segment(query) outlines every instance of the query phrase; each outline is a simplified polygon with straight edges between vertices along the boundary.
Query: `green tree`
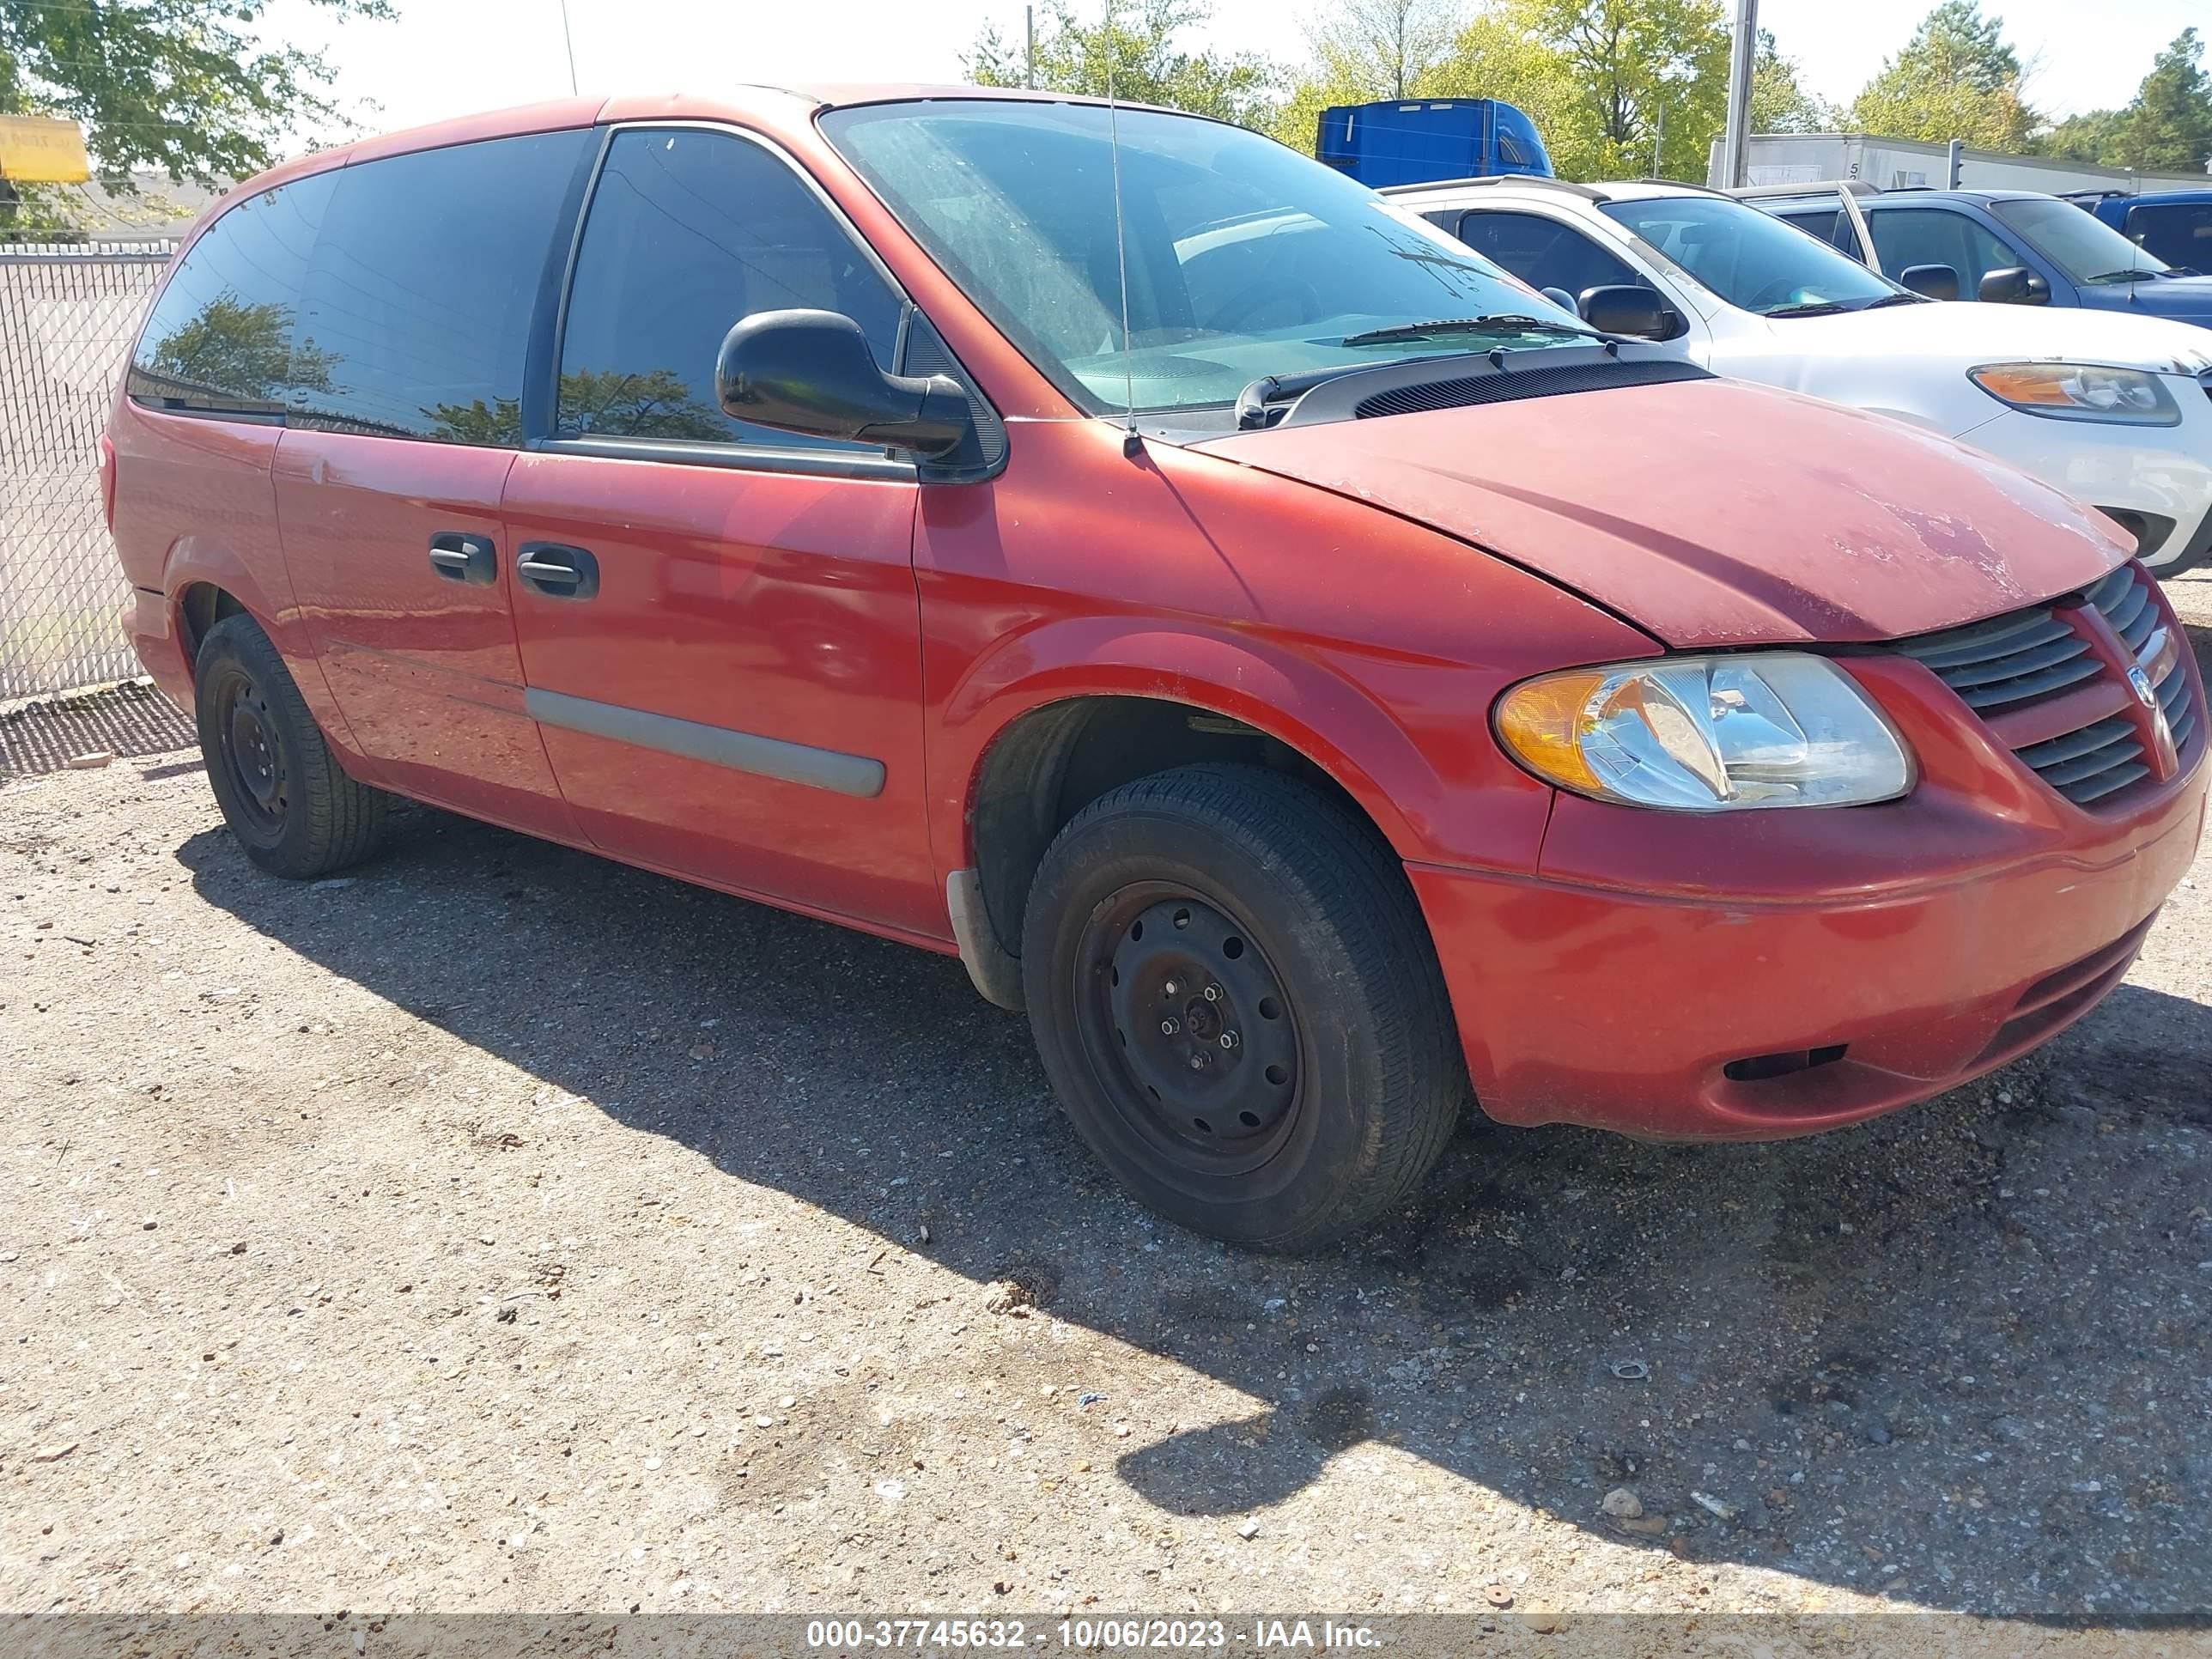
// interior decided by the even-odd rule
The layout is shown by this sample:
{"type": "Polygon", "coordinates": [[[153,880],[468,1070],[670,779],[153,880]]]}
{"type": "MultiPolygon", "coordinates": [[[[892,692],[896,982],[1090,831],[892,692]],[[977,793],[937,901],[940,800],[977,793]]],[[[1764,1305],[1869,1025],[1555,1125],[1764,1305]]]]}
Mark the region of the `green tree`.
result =
{"type": "MultiPolygon", "coordinates": [[[[1073,0],[1047,0],[1038,20],[1034,84],[1043,88],[1157,104],[1267,131],[1277,117],[1278,70],[1260,53],[1184,50],[1177,38],[1212,16],[1206,0],[1109,0],[1096,24],[1079,18],[1073,0]]],[[[995,24],[986,24],[963,61],[969,79],[985,86],[1020,87],[1028,81],[1024,41],[1008,40],[995,24]]]]}
{"type": "Polygon", "coordinates": [[[2035,154],[2103,165],[2115,165],[2120,133],[2126,112],[2117,110],[2097,110],[2066,118],[2032,138],[2029,148],[2035,154]]]}
{"type": "Polygon", "coordinates": [[[1983,17],[1978,0],[1942,0],[1923,21],[1907,43],[1860,92],[1850,110],[1850,125],[1869,135],[1939,143],[1958,138],[1971,145],[1999,149],[2021,150],[2039,121],[2022,95],[2023,67],[2015,51],[2003,40],[2002,19],[1983,17]]]}
{"type": "Polygon", "coordinates": [[[1357,94],[1346,101],[1408,97],[1425,74],[1449,54],[1465,21],[1456,0],[1335,0],[1317,15],[1309,33],[1317,60],[1334,72],[1340,70],[1346,89],[1357,94]]]}
{"type": "Polygon", "coordinates": [[[2203,172],[2212,160],[2212,79],[2202,65],[2203,43],[2196,27],[2186,27],[2159,56],[2118,124],[2113,156],[2123,166],[2155,171],[2203,172]]]}
{"type": "Polygon", "coordinates": [[[2194,27],[2186,29],[2158,55],[2133,100],[2124,108],[2092,111],[2061,121],[2033,141],[2037,153],[2106,166],[2130,167],[2152,171],[2200,172],[2212,161],[2212,79],[2202,66],[2203,43],[2194,27]]]}
{"type": "MultiPolygon", "coordinates": [[[[335,72],[324,55],[292,46],[264,45],[252,31],[265,10],[265,0],[0,0],[0,113],[44,113],[74,118],[83,125],[97,175],[109,188],[128,191],[133,168],[158,168],[174,180],[210,184],[248,176],[270,164],[280,143],[294,131],[338,122],[342,112],[327,93],[335,72]]],[[[390,0],[308,0],[344,17],[382,19],[393,15],[390,0]]],[[[35,207],[51,214],[58,204],[56,193],[25,187],[35,207]]],[[[0,220],[12,216],[13,196],[0,185],[0,220]]]]}
{"type": "Polygon", "coordinates": [[[1833,130],[1838,117],[1828,103],[1802,86],[1798,62],[1780,53],[1772,32],[1761,28],[1759,33],[1750,102],[1750,130],[1755,133],[1810,133],[1833,130]]]}
{"type": "Polygon", "coordinates": [[[1711,138],[1724,120],[1729,37],[1720,0],[1499,0],[1462,39],[1473,49],[1455,72],[1494,69],[1503,72],[1498,95],[1521,105],[1536,118],[1556,168],[1563,176],[1588,179],[1658,174],[1703,179],[1711,138]],[[1502,88],[1517,82],[1530,102],[1502,88]]]}

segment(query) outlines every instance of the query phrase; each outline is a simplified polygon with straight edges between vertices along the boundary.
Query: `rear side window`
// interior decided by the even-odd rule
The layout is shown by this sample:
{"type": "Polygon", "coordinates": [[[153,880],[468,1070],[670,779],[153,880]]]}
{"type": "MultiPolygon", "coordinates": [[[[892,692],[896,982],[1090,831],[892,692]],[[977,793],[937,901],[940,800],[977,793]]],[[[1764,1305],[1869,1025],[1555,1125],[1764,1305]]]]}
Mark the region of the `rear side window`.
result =
{"type": "Polygon", "coordinates": [[[613,137],[587,213],[563,326],[556,433],[563,437],[751,444],[785,449],[827,447],[872,453],[873,447],[813,440],[733,420],[720,410],[714,371],[723,339],[735,323],[758,312],[799,308],[840,312],[860,325],[881,368],[893,368],[902,303],[836,217],[783,161],[760,145],[724,132],[683,129],[623,131],[613,137]]]}
{"type": "Polygon", "coordinates": [[[229,207],[187,251],[161,293],[142,333],[127,379],[131,398],[151,407],[191,412],[271,416],[282,416],[298,373],[313,380],[328,368],[311,353],[295,364],[294,345],[301,281],[337,175],[325,172],[263,191],[229,207]]]}
{"type": "Polygon", "coordinates": [[[1463,215],[1457,234],[1464,243],[1534,288],[1557,288],[1578,299],[1589,288],[1616,285],[1650,286],[1625,262],[1571,228],[1537,215],[1476,210],[1463,215]]]}
{"type": "Polygon", "coordinates": [[[2169,264],[2189,267],[2200,271],[2212,270],[2212,202],[2177,204],[2139,205],[2130,208],[2126,219],[2126,234],[2136,243],[2169,264]]]}
{"type": "Polygon", "coordinates": [[[514,446],[521,438],[520,403],[533,308],[560,225],[563,201],[597,136],[584,129],[480,142],[359,163],[341,170],[306,273],[296,332],[293,423],[322,428],[492,446],[514,446]]]}

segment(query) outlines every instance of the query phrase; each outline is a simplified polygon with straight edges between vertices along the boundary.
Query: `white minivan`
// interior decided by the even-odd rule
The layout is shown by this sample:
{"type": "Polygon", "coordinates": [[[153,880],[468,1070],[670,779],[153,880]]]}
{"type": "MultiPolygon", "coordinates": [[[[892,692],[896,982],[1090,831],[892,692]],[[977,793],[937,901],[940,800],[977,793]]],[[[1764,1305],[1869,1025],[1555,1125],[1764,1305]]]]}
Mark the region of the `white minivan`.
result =
{"type": "Polygon", "coordinates": [[[1592,185],[1516,176],[1396,188],[1384,193],[1606,331],[1658,339],[1708,369],[1896,416],[1972,444],[2103,510],[2136,536],[2142,561],[2163,578],[2212,557],[2212,335],[2179,322],[2083,310],[1937,304],[1863,266],[1816,238],[1721,193],[1664,181],[1592,185]]]}

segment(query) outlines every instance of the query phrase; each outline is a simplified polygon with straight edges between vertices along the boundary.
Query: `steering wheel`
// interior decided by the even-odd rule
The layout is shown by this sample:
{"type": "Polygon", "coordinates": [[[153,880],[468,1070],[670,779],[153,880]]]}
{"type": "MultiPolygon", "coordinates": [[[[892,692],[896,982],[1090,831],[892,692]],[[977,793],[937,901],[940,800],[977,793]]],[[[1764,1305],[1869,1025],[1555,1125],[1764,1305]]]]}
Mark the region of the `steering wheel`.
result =
{"type": "Polygon", "coordinates": [[[1222,302],[1209,319],[1206,326],[1228,332],[1245,323],[1249,316],[1271,304],[1287,300],[1298,301],[1298,315],[1289,320],[1295,325],[1322,315],[1322,302],[1317,289],[1309,281],[1273,273],[1249,284],[1222,302]]]}

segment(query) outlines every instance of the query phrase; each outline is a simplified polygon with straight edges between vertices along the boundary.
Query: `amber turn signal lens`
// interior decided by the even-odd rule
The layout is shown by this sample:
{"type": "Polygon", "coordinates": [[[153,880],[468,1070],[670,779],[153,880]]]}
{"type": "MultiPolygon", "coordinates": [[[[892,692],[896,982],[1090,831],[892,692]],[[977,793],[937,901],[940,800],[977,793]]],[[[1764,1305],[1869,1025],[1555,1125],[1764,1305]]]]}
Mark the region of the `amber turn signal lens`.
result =
{"type": "Polygon", "coordinates": [[[1592,704],[1610,676],[1605,670],[1560,674],[1522,684],[1509,693],[1497,707],[1498,732],[1510,750],[1540,775],[1566,787],[1589,793],[1601,793],[1601,781],[1582,752],[1580,738],[1592,704]]]}

